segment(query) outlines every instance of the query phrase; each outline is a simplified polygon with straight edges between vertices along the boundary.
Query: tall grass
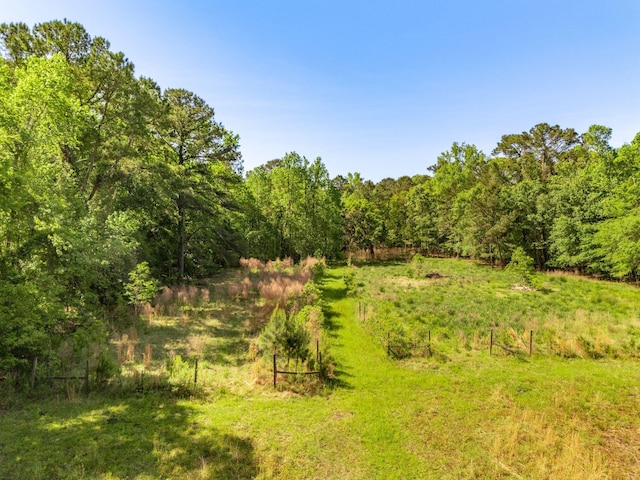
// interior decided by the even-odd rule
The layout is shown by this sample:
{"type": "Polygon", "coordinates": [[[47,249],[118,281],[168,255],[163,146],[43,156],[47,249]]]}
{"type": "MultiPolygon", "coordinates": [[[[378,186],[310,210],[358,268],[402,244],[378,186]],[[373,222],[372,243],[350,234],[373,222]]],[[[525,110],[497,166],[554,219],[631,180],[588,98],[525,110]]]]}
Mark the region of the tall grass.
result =
{"type": "Polygon", "coordinates": [[[494,329],[495,340],[511,349],[527,353],[529,332],[533,330],[534,351],[539,354],[557,355],[567,357],[598,358],[623,356],[640,357],[640,323],[637,316],[640,306],[640,297],[635,286],[589,279],[568,275],[555,275],[536,274],[534,280],[538,289],[517,289],[518,279],[507,272],[469,261],[432,258],[421,261],[419,265],[403,263],[387,266],[365,266],[355,271],[356,295],[372,312],[364,325],[375,338],[386,338],[389,334],[404,338],[425,338],[427,331],[431,331],[432,340],[441,342],[443,348],[454,351],[489,347],[489,330],[494,329]]]}

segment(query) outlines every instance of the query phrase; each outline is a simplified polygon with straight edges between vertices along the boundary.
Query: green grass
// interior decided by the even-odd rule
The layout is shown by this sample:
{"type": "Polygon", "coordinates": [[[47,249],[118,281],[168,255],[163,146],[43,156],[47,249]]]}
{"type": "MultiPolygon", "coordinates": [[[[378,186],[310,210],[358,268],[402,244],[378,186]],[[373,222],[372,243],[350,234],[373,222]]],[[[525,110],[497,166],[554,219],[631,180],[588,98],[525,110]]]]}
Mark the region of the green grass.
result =
{"type": "MultiPolygon", "coordinates": [[[[542,479],[633,478],[640,477],[638,413],[640,406],[640,367],[635,359],[609,357],[598,360],[577,357],[488,355],[487,349],[449,349],[447,362],[427,357],[398,361],[387,359],[384,347],[357,317],[359,302],[368,302],[372,310],[380,311],[377,302],[400,302],[392,313],[409,328],[421,320],[423,298],[441,298],[430,307],[459,319],[464,312],[475,312],[484,323],[483,302],[497,294],[516,295],[503,273],[464,262],[443,261],[434,265],[449,286],[432,293],[437,280],[409,288],[395,286],[406,281],[403,264],[359,268],[360,296],[348,296],[341,278],[346,269],[330,269],[323,286],[328,305],[327,325],[338,370],[333,385],[317,395],[299,395],[285,389],[275,391],[268,385],[257,384],[246,354],[249,335],[245,321],[254,307],[248,300],[221,306],[221,310],[188,322],[162,317],[139,331],[138,348],[153,340],[154,361],[160,365],[171,349],[187,356],[189,335],[201,335],[201,360],[208,370],[206,396],[196,399],[173,398],[165,392],[107,396],[93,392],[89,397],[36,398],[0,414],[0,478],[102,479],[223,478],[407,479],[514,478],[542,479]],[[467,294],[461,300],[448,300],[459,288],[467,294]],[[458,287],[458,277],[467,279],[458,287]]],[[[589,302],[566,299],[559,311],[547,296],[574,290],[593,296],[595,305],[615,298],[616,308],[610,321],[624,331],[629,326],[624,317],[635,308],[635,287],[564,277],[544,277],[544,284],[550,293],[522,292],[518,305],[535,309],[548,305],[544,318],[572,314],[571,301],[590,314],[575,319],[576,325],[606,310],[591,310],[589,302]]],[[[504,307],[508,319],[517,307],[504,307]]],[[[504,318],[494,313],[491,322],[504,318]]],[[[441,329],[451,326],[442,319],[441,329]]]]}
{"type": "Polygon", "coordinates": [[[636,287],[625,284],[599,281],[563,274],[547,275],[537,274],[535,280],[539,287],[532,291],[517,289],[517,279],[506,272],[473,262],[444,259],[428,259],[418,276],[410,276],[410,267],[405,262],[382,266],[366,266],[357,270],[356,282],[360,285],[359,294],[368,311],[368,327],[374,337],[383,338],[390,331],[407,338],[424,338],[430,329],[434,340],[456,337],[457,343],[452,347],[443,341],[443,348],[489,348],[489,331],[493,328],[502,341],[514,344],[511,329],[518,335],[520,347],[528,346],[528,331],[533,330],[536,349],[539,353],[573,356],[640,356],[640,322],[636,314],[640,309],[640,295],[636,287]],[[439,278],[425,278],[424,273],[439,273],[439,278]]]}

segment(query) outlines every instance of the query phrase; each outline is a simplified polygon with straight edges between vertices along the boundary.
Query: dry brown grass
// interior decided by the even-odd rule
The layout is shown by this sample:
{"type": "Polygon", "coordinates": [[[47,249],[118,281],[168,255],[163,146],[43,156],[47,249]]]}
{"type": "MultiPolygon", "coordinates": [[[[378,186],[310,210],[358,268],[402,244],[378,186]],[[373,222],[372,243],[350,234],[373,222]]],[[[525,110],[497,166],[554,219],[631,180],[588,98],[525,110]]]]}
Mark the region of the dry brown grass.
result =
{"type": "Polygon", "coordinates": [[[154,304],[155,306],[152,313],[158,315],[176,316],[182,306],[200,306],[210,301],[210,292],[208,288],[204,287],[199,287],[191,285],[179,285],[171,287],[164,286],[156,297],[154,304]]]}
{"type": "Polygon", "coordinates": [[[117,355],[119,364],[121,365],[135,361],[135,353],[136,347],[139,342],[138,334],[136,329],[132,327],[127,332],[120,334],[116,334],[114,342],[117,346],[117,355]]]}
{"type": "Polygon", "coordinates": [[[268,306],[285,308],[291,299],[301,296],[306,280],[302,274],[299,278],[291,277],[272,277],[267,280],[260,282],[259,287],[259,292],[261,297],[268,306]]]}
{"type": "Polygon", "coordinates": [[[151,344],[146,344],[144,353],[143,354],[143,363],[146,369],[150,368],[152,360],[152,348],[151,344]]]}
{"type": "Polygon", "coordinates": [[[505,473],[514,478],[541,479],[591,480],[611,478],[629,478],[626,472],[619,471],[617,466],[601,446],[593,442],[584,426],[576,420],[568,419],[569,425],[558,424],[558,418],[550,419],[541,413],[513,408],[512,412],[496,430],[491,451],[495,462],[496,476],[505,473]]]}
{"type": "Polygon", "coordinates": [[[187,339],[186,352],[189,357],[193,356],[200,357],[203,353],[206,347],[206,337],[202,335],[191,334],[187,339]]]}
{"type": "Polygon", "coordinates": [[[313,273],[317,266],[321,265],[326,269],[326,260],[324,257],[319,259],[319,258],[308,256],[300,262],[299,269],[303,272],[309,272],[313,273]]]}
{"type": "Polygon", "coordinates": [[[239,262],[242,270],[246,270],[253,271],[263,271],[266,267],[265,263],[260,260],[255,258],[251,258],[247,259],[242,257],[239,262]]]}

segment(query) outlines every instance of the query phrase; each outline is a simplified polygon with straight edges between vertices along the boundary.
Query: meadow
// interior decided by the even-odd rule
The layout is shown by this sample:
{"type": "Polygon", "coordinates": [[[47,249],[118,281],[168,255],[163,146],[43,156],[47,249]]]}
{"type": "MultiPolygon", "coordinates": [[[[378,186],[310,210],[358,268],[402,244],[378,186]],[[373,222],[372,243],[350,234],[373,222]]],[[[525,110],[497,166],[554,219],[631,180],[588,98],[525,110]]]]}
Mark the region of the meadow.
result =
{"type": "Polygon", "coordinates": [[[556,274],[536,274],[536,289],[522,289],[510,273],[467,261],[429,259],[418,267],[404,262],[331,267],[319,282],[323,297],[327,350],[336,366],[331,378],[320,386],[303,377],[281,382],[275,390],[270,382],[269,367],[251,350],[274,301],[286,288],[301,289],[293,276],[286,282],[262,278],[251,269],[231,272],[198,287],[164,290],[153,307],[143,311],[142,319],[113,337],[114,354],[132,385],[113,383],[83,396],[78,386],[31,392],[27,398],[0,401],[0,478],[101,479],[219,478],[230,479],[372,479],[441,478],[623,479],[640,477],[640,372],[637,347],[640,292],[636,286],[556,274]],[[399,360],[387,356],[385,339],[422,342],[431,331],[431,355],[415,354],[399,360]],[[489,356],[488,337],[491,328],[515,353],[497,349],[489,356]],[[520,346],[528,330],[534,330],[535,348],[532,356],[520,346]],[[199,359],[198,386],[186,388],[193,379],[195,357],[199,359]],[[165,376],[170,368],[180,371],[180,375],[165,376]]]}

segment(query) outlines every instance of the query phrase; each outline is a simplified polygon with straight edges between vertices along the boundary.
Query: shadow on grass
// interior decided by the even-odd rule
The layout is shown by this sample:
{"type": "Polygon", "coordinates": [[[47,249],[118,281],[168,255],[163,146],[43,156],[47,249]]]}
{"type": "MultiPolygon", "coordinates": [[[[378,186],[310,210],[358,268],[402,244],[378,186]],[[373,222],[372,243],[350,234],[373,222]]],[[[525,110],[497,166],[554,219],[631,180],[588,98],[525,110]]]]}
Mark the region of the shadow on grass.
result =
{"type": "MultiPolygon", "coordinates": [[[[327,278],[336,279],[340,278],[335,275],[330,274],[320,282],[320,287],[323,294],[323,298],[327,303],[336,302],[346,298],[347,294],[347,288],[341,283],[335,281],[327,282],[327,278]]],[[[325,328],[329,331],[331,336],[336,337],[335,332],[342,327],[334,320],[340,315],[330,305],[326,305],[323,310],[325,315],[325,328]]]]}
{"type": "Polygon", "coordinates": [[[249,342],[244,335],[246,328],[243,321],[250,314],[240,306],[232,305],[223,309],[214,317],[199,315],[182,320],[172,317],[153,321],[141,328],[143,334],[140,340],[140,345],[153,344],[154,359],[165,361],[169,358],[171,353],[181,354],[184,358],[194,357],[189,352],[191,342],[197,343],[204,343],[204,359],[211,363],[226,366],[240,366],[247,362],[245,354],[249,347],[249,342]]]}
{"type": "Polygon", "coordinates": [[[341,285],[333,286],[329,286],[323,283],[322,285],[322,289],[325,300],[330,301],[338,301],[344,299],[347,295],[347,290],[346,286],[339,286],[341,285]]]}
{"type": "Polygon", "coordinates": [[[252,440],[213,428],[197,415],[197,411],[186,403],[151,395],[145,397],[90,404],[64,403],[42,407],[38,415],[25,410],[3,419],[4,440],[0,453],[0,478],[58,478],[63,479],[98,478],[229,478],[246,479],[255,478],[259,473],[252,440]]]}
{"type": "Polygon", "coordinates": [[[337,389],[341,389],[354,390],[353,385],[346,379],[354,377],[350,374],[343,370],[337,369],[334,372],[334,377],[330,380],[329,384],[332,388],[337,389]]]}

